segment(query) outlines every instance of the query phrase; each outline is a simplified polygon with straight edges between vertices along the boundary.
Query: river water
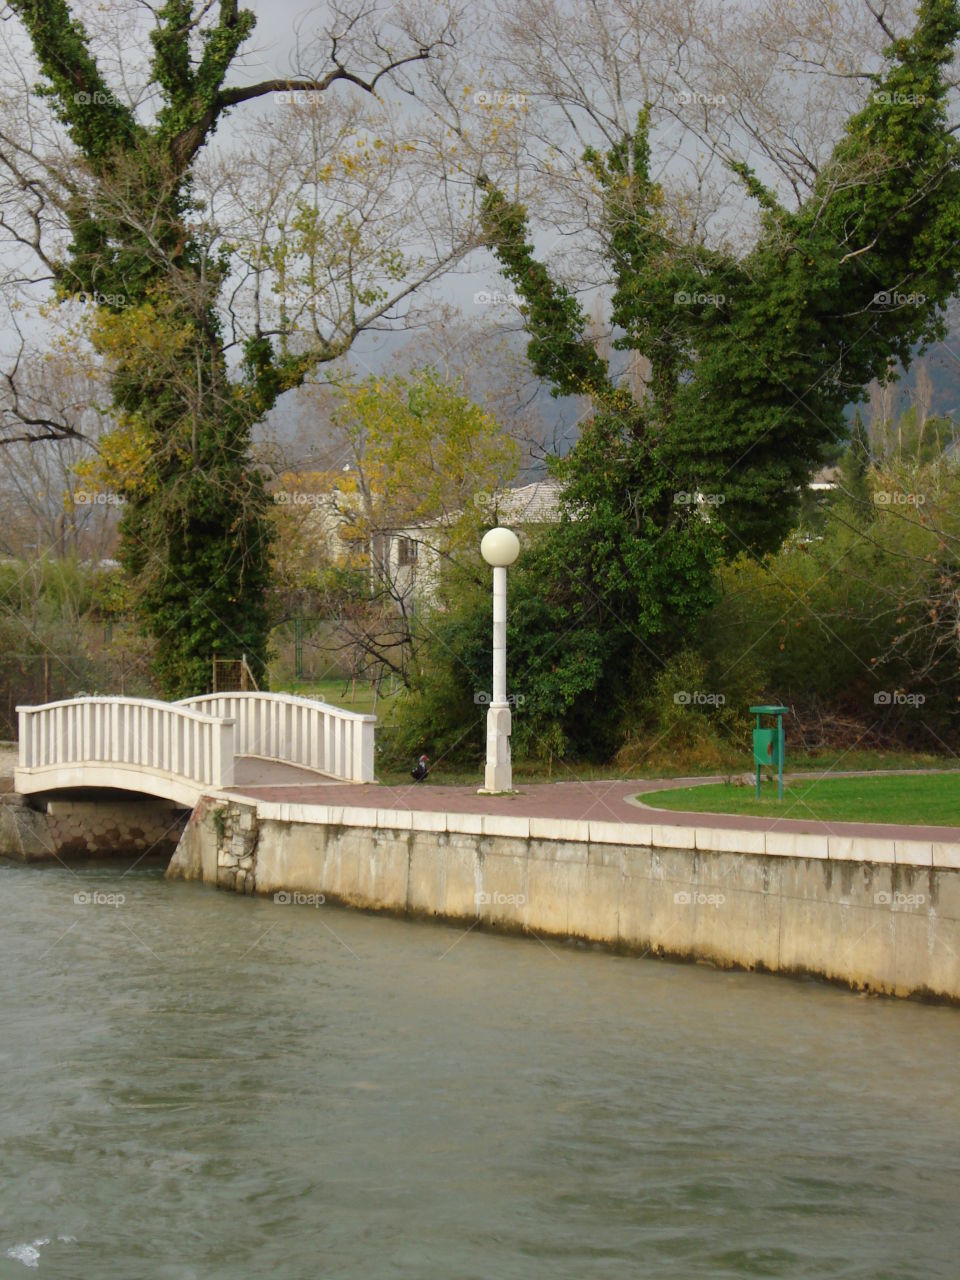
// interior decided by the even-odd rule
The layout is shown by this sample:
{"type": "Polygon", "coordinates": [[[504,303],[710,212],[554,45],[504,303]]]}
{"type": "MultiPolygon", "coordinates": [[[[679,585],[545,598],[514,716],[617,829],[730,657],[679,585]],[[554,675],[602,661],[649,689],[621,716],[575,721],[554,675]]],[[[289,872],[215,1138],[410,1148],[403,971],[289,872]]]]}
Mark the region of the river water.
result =
{"type": "Polygon", "coordinates": [[[718,971],[306,905],[280,905],[162,880],[162,869],[25,867],[0,861],[2,1132],[0,1155],[0,1276],[112,1280],[315,1280],[322,1278],[441,1280],[752,1277],[960,1278],[960,1010],[859,997],[820,983],[718,971]]]}

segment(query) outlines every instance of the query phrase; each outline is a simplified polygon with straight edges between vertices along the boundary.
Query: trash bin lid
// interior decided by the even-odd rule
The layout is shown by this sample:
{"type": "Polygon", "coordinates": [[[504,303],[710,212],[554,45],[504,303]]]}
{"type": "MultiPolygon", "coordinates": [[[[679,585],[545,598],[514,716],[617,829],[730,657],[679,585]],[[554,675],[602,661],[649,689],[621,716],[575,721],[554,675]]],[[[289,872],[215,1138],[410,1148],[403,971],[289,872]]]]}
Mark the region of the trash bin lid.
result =
{"type": "Polygon", "coordinates": [[[778,705],[756,705],[749,708],[750,713],[761,714],[775,714],[780,715],[785,714],[789,714],[789,707],[778,705]]]}

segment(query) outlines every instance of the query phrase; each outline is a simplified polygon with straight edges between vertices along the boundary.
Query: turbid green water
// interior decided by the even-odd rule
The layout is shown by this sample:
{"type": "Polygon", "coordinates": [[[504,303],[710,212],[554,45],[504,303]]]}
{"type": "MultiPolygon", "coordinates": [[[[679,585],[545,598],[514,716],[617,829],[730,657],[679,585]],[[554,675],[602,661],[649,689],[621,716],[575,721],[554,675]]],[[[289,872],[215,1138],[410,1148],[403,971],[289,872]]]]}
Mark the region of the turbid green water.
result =
{"type": "Polygon", "coordinates": [[[325,1278],[440,1280],[783,1277],[906,1278],[960,1276],[960,1011],[859,997],[821,984],[684,966],[320,908],[251,900],[162,880],[159,870],[27,868],[0,862],[3,1116],[0,1155],[0,1276],[112,1280],[314,1280],[325,1278]],[[121,905],[74,903],[75,893],[125,894],[121,905]]]}

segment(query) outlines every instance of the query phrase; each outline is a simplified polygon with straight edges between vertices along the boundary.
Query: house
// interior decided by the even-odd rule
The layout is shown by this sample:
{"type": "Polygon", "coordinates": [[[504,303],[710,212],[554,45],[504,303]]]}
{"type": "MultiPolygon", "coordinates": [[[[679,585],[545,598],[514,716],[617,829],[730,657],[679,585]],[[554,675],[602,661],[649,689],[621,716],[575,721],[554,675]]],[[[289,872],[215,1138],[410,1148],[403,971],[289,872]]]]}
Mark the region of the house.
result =
{"type": "MultiPolygon", "coordinates": [[[[416,608],[429,604],[435,597],[442,565],[443,550],[441,534],[451,521],[449,516],[445,521],[436,520],[420,522],[379,531],[371,548],[371,572],[376,574],[403,608],[416,608]]],[[[557,521],[560,517],[559,484],[555,480],[546,479],[491,494],[478,493],[473,501],[485,512],[489,511],[491,521],[513,527],[522,535],[524,528],[557,521]]]]}
{"type": "MultiPolygon", "coordinates": [[[[360,479],[351,467],[340,472],[287,473],[273,493],[274,503],[292,514],[291,536],[298,552],[341,568],[368,566],[372,590],[379,586],[403,611],[422,607],[435,598],[445,550],[445,533],[463,512],[458,510],[437,518],[371,528],[369,518],[370,496],[360,492],[360,479]]],[[[559,482],[545,478],[516,488],[474,495],[474,502],[484,518],[514,527],[522,536],[523,528],[559,520],[559,482]]]]}

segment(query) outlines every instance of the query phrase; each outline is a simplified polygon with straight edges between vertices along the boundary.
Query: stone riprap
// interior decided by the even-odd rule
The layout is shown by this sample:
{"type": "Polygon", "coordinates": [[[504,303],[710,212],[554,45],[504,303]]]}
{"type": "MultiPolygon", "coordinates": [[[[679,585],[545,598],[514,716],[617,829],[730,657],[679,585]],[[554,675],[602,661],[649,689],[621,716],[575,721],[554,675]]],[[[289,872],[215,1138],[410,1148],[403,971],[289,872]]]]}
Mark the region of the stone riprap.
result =
{"type": "Polygon", "coordinates": [[[80,800],[50,797],[31,803],[15,793],[0,794],[0,855],[23,861],[72,861],[99,857],[153,854],[170,857],[179,842],[189,813],[167,802],[150,798],[80,800]]]}

